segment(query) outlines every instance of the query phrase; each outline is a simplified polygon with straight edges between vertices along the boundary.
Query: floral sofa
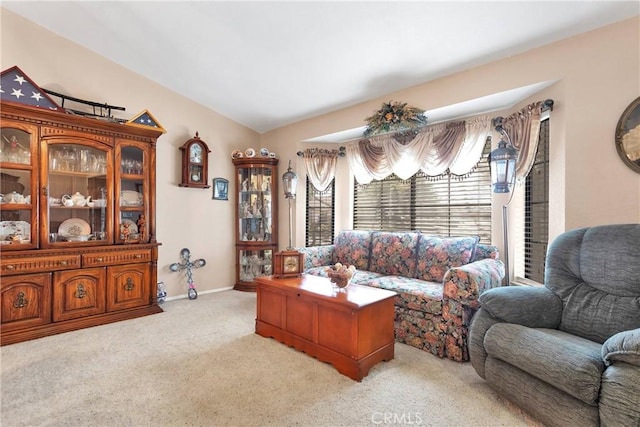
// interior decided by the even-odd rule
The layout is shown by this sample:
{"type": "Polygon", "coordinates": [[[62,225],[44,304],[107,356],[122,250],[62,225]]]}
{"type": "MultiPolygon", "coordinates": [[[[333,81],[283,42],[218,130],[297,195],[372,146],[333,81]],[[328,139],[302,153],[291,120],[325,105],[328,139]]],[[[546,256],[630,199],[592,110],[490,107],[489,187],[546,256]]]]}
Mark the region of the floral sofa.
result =
{"type": "Polygon", "coordinates": [[[304,255],[305,273],[326,277],[325,267],[339,262],[346,265],[353,265],[358,269],[351,283],[381,288],[395,291],[395,330],[396,340],[424,350],[440,357],[444,357],[457,361],[469,361],[467,336],[472,317],[479,306],[478,299],[482,291],[500,286],[504,275],[504,265],[498,258],[497,247],[478,243],[478,237],[439,238],[416,232],[341,231],[336,237],[334,245],[298,248],[304,255]]]}

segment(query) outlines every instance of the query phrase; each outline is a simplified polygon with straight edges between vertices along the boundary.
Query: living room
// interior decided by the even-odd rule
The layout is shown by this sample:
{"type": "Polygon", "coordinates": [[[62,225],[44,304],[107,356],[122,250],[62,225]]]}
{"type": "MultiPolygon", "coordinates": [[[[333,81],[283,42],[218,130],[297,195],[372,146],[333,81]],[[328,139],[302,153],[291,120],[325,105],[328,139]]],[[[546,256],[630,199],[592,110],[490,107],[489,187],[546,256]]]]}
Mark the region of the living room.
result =
{"type": "MultiPolygon", "coordinates": [[[[49,31],[2,7],[2,70],[17,65],[41,87],[80,98],[107,102],[126,106],[128,115],[145,110],[151,111],[168,132],[157,140],[157,239],[162,243],[158,256],[158,280],[166,285],[169,301],[184,298],[188,290],[184,278],[172,272],[168,266],[179,260],[180,250],[187,246],[195,257],[206,259],[206,265],[194,273],[198,291],[202,297],[232,288],[236,279],[233,224],[235,219],[234,200],[224,201],[212,200],[210,190],[180,188],[180,146],[197,132],[212,150],[209,159],[209,177],[223,177],[233,182],[234,172],[230,154],[235,150],[266,147],[278,155],[280,176],[290,161],[298,177],[305,177],[304,163],[295,153],[309,147],[336,148],[335,144],[308,144],[305,140],[363,126],[365,118],[389,100],[398,100],[430,111],[526,86],[545,83],[544,88],[500,114],[505,115],[534,101],[554,99],[552,112],[549,211],[549,241],[568,230],[595,225],[640,222],[640,176],[624,164],[616,151],[614,137],[616,126],[624,109],[640,94],[640,48],[638,34],[640,18],[636,16],[537,48],[344,108],[261,133],[232,120],[49,31]]],[[[336,230],[352,228],[352,197],[353,179],[343,158],[336,172],[336,230]]],[[[305,185],[299,185],[293,218],[293,242],[301,247],[305,240],[305,185]]],[[[492,242],[502,249],[500,206],[507,199],[497,194],[494,199],[492,231],[492,242]]],[[[280,194],[278,240],[282,249],[288,240],[286,199],[280,194]]],[[[152,58],[160,66],[171,58],[152,58]]]]}
{"type": "MultiPolygon", "coordinates": [[[[231,154],[234,150],[265,147],[278,154],[281,174],[290,159],[298,176],[304,176],[304,163],[295,153],[309,147],[336,148],[336,144],[308,144],[304,140],[364,126],[364,120],[384,102],[398,100],[428,111],[514,89],[545,82],[555,82],[514,107],[513,111],[531,102],[551,99],[555,101],[551,134],[549,241],[565,230],[597,224],[638,222],[640,207],[640,177],[621,162],[614,145],[615,127],[624,109],[637,97],[638,79],[637,49],[629,48],[629,43],[635,43],[638,23],[636,17],[514,56],[441,78],[350,107],[259,134],[115,64],[3,8],[2,13],[3,42],[2,69],[17,65],[41,87],[83,99],[98,100],[126,106],[128,115],[148,109],[168,132],[157,140],[158,241],[162,243],[159,255],[158,280],[165,283],[169,297],[186,295],[187,290],[183,279],[169,270],[168,266],[178,260],[180,249],[187,246],[195,257],[206,259],[207,265],[195,274],[199,292],[231,287],[235,283],[233,222],[235,211],[231,202],[212,201],[208,191],[180,188],[180,146],[197,132],[212,150],[209,177],[233,178],[231,154]],[[216,271],[216,281],[201,280],[216,271]]],[[[346,161],[338,161],[336,176],[336,201],[335,230],[352,228],[351,197],[352,179],[346,161]]],[[[303,246],[305,229],[305,185],[299,185],[294,211],[293,241],[295,246],[303,246]]],[[[500,204],[507,199],[496,194],[493,207],[492,242],[502,249],[500,204]]],[[[278,213],[278,240],[283,248],[287,241],[288,210],[282,207],[278,213]]],[[[286,199],[280,194],[279,206],[286,207],[286,199]]]]}

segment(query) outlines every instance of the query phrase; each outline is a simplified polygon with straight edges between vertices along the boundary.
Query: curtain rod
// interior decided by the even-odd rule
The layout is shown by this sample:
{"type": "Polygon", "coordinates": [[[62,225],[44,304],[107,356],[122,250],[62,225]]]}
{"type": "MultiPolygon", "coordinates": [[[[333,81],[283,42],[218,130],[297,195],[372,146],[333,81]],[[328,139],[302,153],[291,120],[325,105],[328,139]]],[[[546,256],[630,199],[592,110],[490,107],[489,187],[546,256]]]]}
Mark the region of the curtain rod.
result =
{"type": "MultiPolygon", "coordinates": [[[[340,157],[344,157],[346,154],[346,149],[344,146],[340,146],[338,149],[338,156],[340,157]]],[[[303,151],[299,151],[296,153],[298,157],[304,157],[304,153],[303,151]]]]}
{"type": "MultiPolygon", "coordinates": [[[[542,101],[540,108],[541,113],[544,112],[553,110],[554,100],[550,99],[545,99],[547,100],[542,101]]],[[[500,116],[492,118],[492,127],[496,128],[497,131],[502,132],[502,128],[504,121],[504,117],[500,116]]]]}
{"type": "MultiPolygon", "coordinates": [[[[541,112],[549,111],[553,111],[554,99],[547,99],[541,102],[541,112]]],[[[350,142],[358,140],[367,139],[363,136],[358,136],[360,137],[353,138],[346,140],[341,142],[350,142]]],[[[346,155],[345,147],[341,146],[339,149],[339,156],[342,157],[346,155]]],[[[504,117],[499,116],[492,119],[492,126],[494,127],[497,125],[495,120],[504,120],[504,117]]],[[[304,151],[298,151],[297,154],[298,157],[304,157],[304,151]]],[[[389,132],[390,135],[395,132],[389,132]]],[[[447,120],[445,123],[452,120],[447,120]]],[[[452,119],[457,120],[459,119],[452,119]]]]}

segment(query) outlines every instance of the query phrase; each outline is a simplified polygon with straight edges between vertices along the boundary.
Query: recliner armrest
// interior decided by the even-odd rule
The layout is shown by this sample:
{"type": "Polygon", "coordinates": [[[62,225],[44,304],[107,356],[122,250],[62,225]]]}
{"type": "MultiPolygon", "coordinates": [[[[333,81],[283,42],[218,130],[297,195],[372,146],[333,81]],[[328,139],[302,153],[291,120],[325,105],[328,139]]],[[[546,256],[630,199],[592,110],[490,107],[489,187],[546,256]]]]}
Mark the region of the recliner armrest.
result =
{"type": "Polygon", "coordinates": [[[606,365],[610,365],[614,362],[618,361],[622,361],[633,365],[640,366],[640,328],[631,330],[623,331],[614,335],[605,341],[602,347],[602,356],[606,365]]]}
{"type": "Polygon", "coordinates": [[[511,286],[492,289],[485,292],[479,298],[480,305],[493,317],[504,322],[517,324],[533,328],[557,328],[560,324],[562,313],[562,300],[548,289],[544,287],[511,286]]]}

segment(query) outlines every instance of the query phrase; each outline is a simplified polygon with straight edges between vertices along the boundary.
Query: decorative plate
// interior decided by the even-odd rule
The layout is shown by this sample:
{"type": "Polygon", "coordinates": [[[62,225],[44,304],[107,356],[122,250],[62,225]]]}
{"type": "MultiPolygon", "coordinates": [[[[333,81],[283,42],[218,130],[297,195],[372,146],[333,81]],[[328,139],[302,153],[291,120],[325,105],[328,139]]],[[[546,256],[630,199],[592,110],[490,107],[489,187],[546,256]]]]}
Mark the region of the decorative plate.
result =
{"type": "Polygon", "coordinates": [[[21,234],[23,236],[20,242],[23,243],[30,241],[30,236],[31,226],[29,222],[23,221],[0,221],[0,241],[4,242],[5,241],[11,240],[11,237],[17,234],[21,234]]]}
{"type": "Polygon", "coordinates": [[[250,158],[255,157],[256,153],[254,149],[252,148],[248,148],[245,152],[245,156],[250,158]]]}
{"type": "Polygon", "coordinates": [[[141,206],[143,203],[143,195],[139,192],[128,190],[123,190],[120,194],[120,206],[141,206]]]}
{"type": "Polygon", "coordinates": [[[266,148],[261,148],[260,152],[260,156],[263,157],[269,157],[269,150],[266,148]]]}
{"type": "Polygon", "coordinates": [[[243,157],[243,153],[239,150],[234,150],[232,153],[232,158],[237,159],[237,158],[241,158],[243,157]]]}
{"type": "Polygon", "coordinates": [[[61,223],[58,229],[58,234],[66,239],[72,238],[76,241],[80,241],[84,238],[80,236],[87,236],[87,240],[91,232],[91,228],[89,224],[85,221],[79,218],[71,218],[66,220],[61,223]]]}

